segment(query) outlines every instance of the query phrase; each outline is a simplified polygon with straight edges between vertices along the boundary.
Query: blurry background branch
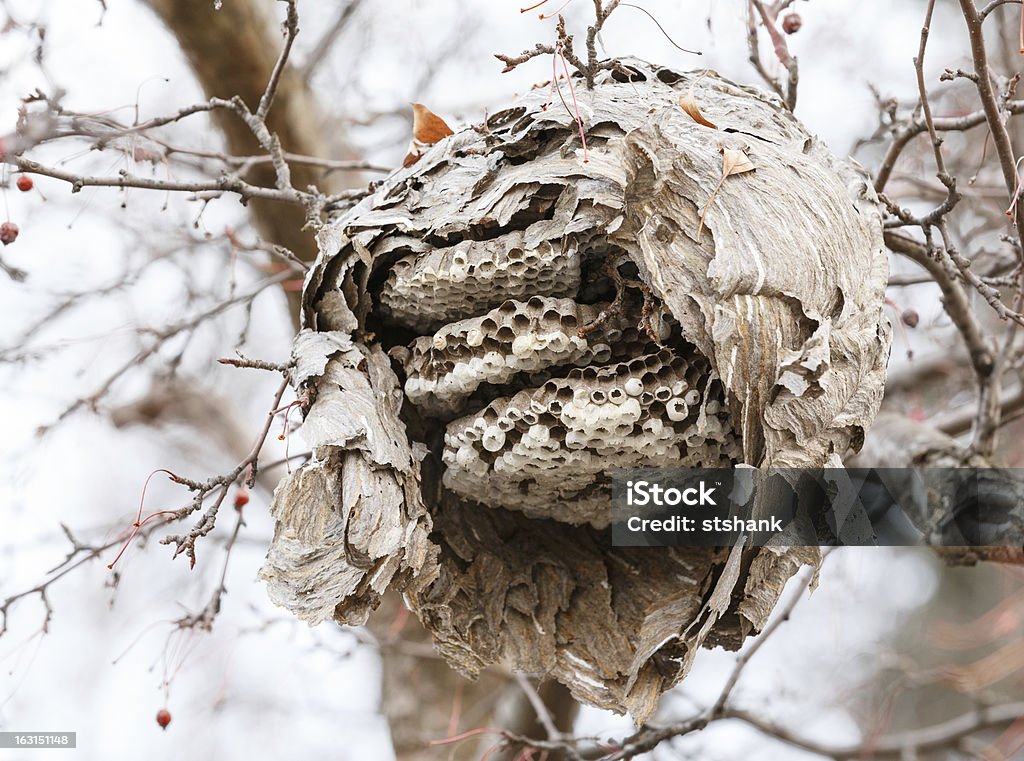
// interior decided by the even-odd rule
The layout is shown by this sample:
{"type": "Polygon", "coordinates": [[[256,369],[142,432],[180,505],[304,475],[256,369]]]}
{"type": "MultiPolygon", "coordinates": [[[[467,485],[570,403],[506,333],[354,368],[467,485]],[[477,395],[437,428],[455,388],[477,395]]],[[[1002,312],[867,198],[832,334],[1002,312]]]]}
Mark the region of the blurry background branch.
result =
{"type": "MultiPolygon", "coordinates": [[[[238,97],[254,111],[259,104],[283,45],[281,26],[275,18],[273,2],[260,0],[222,3],[217,10],[209,0],[144,0],[173,34],[182,49],[200,86],[210,99],[238,97]]],[[[283,151],[319,158],[337,158],[346,152],[337,137],[331,140],[323,130],[325,115],[310,86],[308,75],[286,60],[277,88],[275,107],[266,113],[267,129],[278,138],[283,151]]],[[[312,236],[304,230],[305,220],[301,209],[289,209],[255,200],[251,214],[262,238],[287,247],[306,262],[315,258],[316,248],[312,236]]],[[[263,152],[247,125],[229,113],[215,116],[224,135],[228,153],[241,157],[263,152]]],[[[292,185],[302,190],[313,184],[326,193],[344,188],[340,175],[325,175],[314,166],[303,165],[292,168],[292,185]]],[[[272,165],[253,166],[250,172],[252,184],[272,187],[276,184],[272,165]]],[[[339,18],[333,37],[325,38],[321,58],[348,22],[358,3],[349,3],[339,18]]]]}

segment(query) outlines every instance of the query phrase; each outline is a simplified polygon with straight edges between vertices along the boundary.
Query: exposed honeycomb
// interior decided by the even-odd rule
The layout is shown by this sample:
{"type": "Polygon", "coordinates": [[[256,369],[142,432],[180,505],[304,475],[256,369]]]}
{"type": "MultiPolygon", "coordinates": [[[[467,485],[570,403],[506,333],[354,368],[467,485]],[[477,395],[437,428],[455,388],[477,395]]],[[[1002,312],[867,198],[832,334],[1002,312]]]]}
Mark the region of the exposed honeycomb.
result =
{"type": "Polygon", "coordinates": [[[443,457],[445,487],[467,499],[572,523],[589,523],[602,528],[610,519],[610,472],[616,468],[643,467],[727,467],[740,458],[741,448],[721,401],[720,383],[713,380],[705,358],[696,354],[683,358],[664,348],[659,352],[609,366],[572,369],[566,378],[548,380],[538,389],[522,391],[509,398],[499,398],[480,411],[453,421],[447,427],[443,457]]]}
{"type": "Polygon", "coordinates": [[[411,401],[425,411],[443,415],[459,412],[481,385],[502,386],[520,377],[528,385],[541,381],[544,374],[560,366],[606,364],[610,359],[637,356],[652,346],[651,339],[637,327],[637,320],[620,311],[612,311],[609,304],[581,305],[571,299],[534,296],[525,302],[510,300],[483,316],[460,321],[446,326],[433,335],[419,338],[412,344],[410,357],[406,363],[406,394],[411,401]],[[609,316],[602,320],[602,312],[609,316]]]}
{"type": "Polygon", "coordinates": [[[611,247],[579,249],[571,236],[530,249],[520,231],[483,241],[469,241],[400,259],[393,265],[378,297],[383,317],[422,334],[394,356],[404,362],[406,398],[417,408],[427,437],[444,435],[442,486],[463,499],[569,523],[606,527],[611,517],[611,471],[622,468],[659,467],[728,467],[742,459],[742,448],[723,400],[723,391],[706,358],[682,337],[678,323],[664,312],[629,257],[611,247]]]}
{"type": "Polygon", "coordinates": [[[510,298],[528,299],[532,296],[575,296],[580,286],[580,256],[572,237],[566,237],[561,243],[543,242],[532,248],[526,245],[524,232],[514,232],[486,241],[465,241],[423,254],[406,256],[395,263],[382,290],[380,301],[383,311],[395,321],[423,332],[433,330],[447,323],[483,313],[510,298]]]}

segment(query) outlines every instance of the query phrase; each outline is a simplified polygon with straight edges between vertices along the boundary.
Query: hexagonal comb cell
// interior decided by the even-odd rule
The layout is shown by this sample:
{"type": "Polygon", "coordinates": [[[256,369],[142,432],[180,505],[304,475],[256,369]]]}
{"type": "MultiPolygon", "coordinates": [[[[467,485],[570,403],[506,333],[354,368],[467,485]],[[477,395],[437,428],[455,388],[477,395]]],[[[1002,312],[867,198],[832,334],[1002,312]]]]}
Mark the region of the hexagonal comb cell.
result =
{"type": "Polygon", "coordinates": [[[442,483],[453,492],[476,501],[575,524],[590,523],[599,529],[610,521],[610,470],[631,467],[727,467],[741,456],[740,444],[721,399],[721,385],[712,375],[705,358],[695,352],[683,357],[665,349],[610,366],[573,369],[565,378],[549,380],[539,388],[524,390],[511,397],[499,398],[480,411],[453,421],[447,426],[443,459],[446,469],[442,483]]]}
{"type": "Polygon", "coordinates": [[[535,296],[524,302],[509,300],[483,316],[460,321],[443,327],[432,336],[419,337],[412,345],[406,368],[405,390],[408,398],[425,412],[442,415],[457,413],[463,409],[472,395],[483,385],[498,386],[518,380],[530,381],[557,368],[607,363],[611,359],[637,356],[652,347],[651,339],[636,327],[637,317],[609,309],[609,304],[581,305],[570,299],[535,296]]]}
{"type": "Polygon", "coordinates": [[[424,254],[408,256],[396,262],[382,290],[380,301],[383,312],[396,322],[419,331],[430,331],[450,322],[483,313],[510,298],[526,299],[532,296],[574,296],[580,286],[580,256],[572,237],[564,238],[560,244],[546,241],[530,248],[523,232],[513,232],[493,239],[482,241],[467,240],[452,246],[433,250],[424,254]]]}

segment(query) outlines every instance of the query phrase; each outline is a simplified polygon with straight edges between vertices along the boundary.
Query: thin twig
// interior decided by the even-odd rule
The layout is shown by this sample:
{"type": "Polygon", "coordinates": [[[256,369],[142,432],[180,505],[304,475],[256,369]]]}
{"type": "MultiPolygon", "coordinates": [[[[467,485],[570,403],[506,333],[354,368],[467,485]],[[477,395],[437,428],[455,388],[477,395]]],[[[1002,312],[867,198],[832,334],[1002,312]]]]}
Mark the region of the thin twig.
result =
{"type": "MultiPolygon", "coordinates": [[[[771,10],[767,9],[761,0],[749,0],[758,12],[772,42],[774,51],[779,61],[786,69],[788,73],[787,87],[784,96],[780,86],[776,85],[775,90],[782,96],[789,111],[794,112],[797,100],[797,90],[799,82],[799,68],[796,58],[791,55],[788,49],[788,45],[782,32],[776,27],[775,23],[779,10],[773,6],[771,10]]],[[[756,47],[756,27],[754,33],[754,43],[756,47]]]]}
{"type": "Polygon", "coordinates": [[[548,739],[553,740],[559,739],[562,735],[555,725],[551,714],[537,690],[526,676],[520,673],[515,674],[516,681],[534,710],[539,722],[546,732],[548,739]]]}
{"type": "MultiPolygon", "coordinates": [[[[819,572],[820,564],[818,568],[810,568],[805,570],[803,576],[797,583],[788,602],[776,612],[773,618],[753,643],[741,652],[733,669],[726,683],[710,711],[712,717],[717,716],[723,712],[746,666],[780,626],[788,621],[797,604],[803,599],[804,594],[819,572]]],[[[831,549],[824,554],[821,562],[831,553],[831,549]]]]}
{"type": "Polygon", "coordinates": [[[265,120],[272,106],[283,73],[287,64],[294,41],[299,31],[296,0],[281,0],[287,3],[286,19],[284,25],[284,32],[285,42],[273,69],[264,93],[261,98],[255,115],[256,119],[265,120]]]}
{"type": "Polygon", "coordinates": [[[189,486],[196,494],[190,506],[179,511],[181,517],[196,511],[202,507],[205,496],[215,490],[219,490],[216,499],[206,510],[188,534],[167,536],[162,539],[160,544],[176,544],[174,556],[184,553],[189,557],[190,566],[194,567],[196,561],[195,544],[198,539],[207,535],[213,530],[219,509],[228,493],[231,485],[235,483],[242,474],[248,471],[249,475],[248,481],[254,481],[258,468],[258,459],[268,436],[283,396],[289,385],[289,379],[285,376],[275,393],[271,408],[267,415],[261,430],[248,454],[231,471],[203,482],[189,482],[183,479],[178,481],[189,486]]]}
{"type": "Polygon", "coordinates": [[[924,244],[900,234],[887,231],[884,235],[885,244],[890,250],[908,257],[926,270],[942,292],[945,310],[958,330],[967,349],[974,372],[980,377],[992,373],[994,358],[992,350],[985,339],[981,325],[971,307],[964,289],[951,275],[941,262],[930,256],[924,244]]]}

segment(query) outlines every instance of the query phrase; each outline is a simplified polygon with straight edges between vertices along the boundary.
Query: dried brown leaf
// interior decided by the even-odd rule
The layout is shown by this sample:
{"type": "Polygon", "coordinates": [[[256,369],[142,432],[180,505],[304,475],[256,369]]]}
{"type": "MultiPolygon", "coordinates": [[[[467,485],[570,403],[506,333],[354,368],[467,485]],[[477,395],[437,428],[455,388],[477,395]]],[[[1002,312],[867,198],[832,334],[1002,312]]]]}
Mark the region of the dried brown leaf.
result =
{"type": "Polygon", "coordinates": [[[679,104],[686,113],[697,123],[713,129],[718,129],[717,125],[705,118],[696,103],[692,90],[686,92],[679,100],[679,104]]]}
{"type": "Polygon", "coordinates": [[[413,103],[413,134],[408,153],[404,159],[402,166],[408,168],[417,162],[422,156],[427,146],[432,145],[453,134],[452,130],[446,122],[423,105],[418,103],[413,103]]]}
{"type": "Polygon", "coordinates": [[[700,217],[696,240],[699,242],[704,225],[706,215],[727,177],[753,171],[756,167],[742,150],[730,148],[723,146],[721,150],[723,157],[723,163],[722,176],[713,191],[700,217]]]}
{"type": "Polygon", "coordinates": [[[412,103],[414,117],[413,128],[413,139],[418,143],[425,145],[431,145],[452,134],[452,130],[445,121],[421,104],[412,103]]]}
{"type": "Polygon", "coordinates": [[[722,147],[723,159],[723,178],[730,176],[744,173],[755,170],[756,168],[747,155],[741,150],[722,147]]]}

